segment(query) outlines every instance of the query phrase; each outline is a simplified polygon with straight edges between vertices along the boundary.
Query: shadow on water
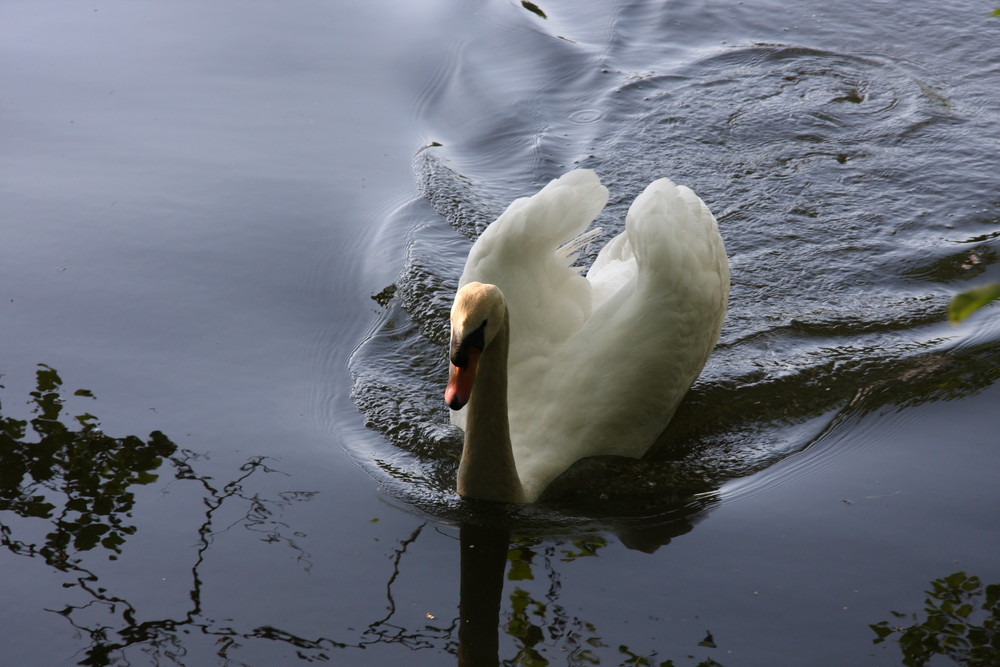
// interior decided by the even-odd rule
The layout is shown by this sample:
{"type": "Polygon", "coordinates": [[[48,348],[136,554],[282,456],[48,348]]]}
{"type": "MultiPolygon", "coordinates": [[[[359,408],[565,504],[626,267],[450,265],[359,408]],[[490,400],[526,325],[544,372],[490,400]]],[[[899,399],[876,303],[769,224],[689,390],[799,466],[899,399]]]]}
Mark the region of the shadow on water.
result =
{"type": "MultiPolygon", "coordinates": [[[[559,572],[560,564],[583,558],[596,557],[608,544],[607,539],[596,533],[577,535],[564,541],[519,534],[516,530],[523,523],[512,514],[510,507],[481,501],[467,501],[468,520],[460,526],[461,565],[458,664],[462,667],[487,667],[499,665],[549,665],[546,655],[554,646],[569,664],[601,664],[603,649],[607,648],[596,625],[563,607],[559,601],[562,584],[559,572]],[[548,580],[543,598],[534,597],[524,584],[537,579],[548,580]],[[503,653],[500,640],[504,635],[512,645],[509,658],[499,659],[503,653]],[[507,600],[503,599],[505,578],[509,585],[507,600]]],[[[639,654],[625,645],[618,645],[617,658],[624,664],[663,664],[657,653],[639,654]]],[[[699,667],[719,664],[710,659],[699,663],[699,667]]]]}

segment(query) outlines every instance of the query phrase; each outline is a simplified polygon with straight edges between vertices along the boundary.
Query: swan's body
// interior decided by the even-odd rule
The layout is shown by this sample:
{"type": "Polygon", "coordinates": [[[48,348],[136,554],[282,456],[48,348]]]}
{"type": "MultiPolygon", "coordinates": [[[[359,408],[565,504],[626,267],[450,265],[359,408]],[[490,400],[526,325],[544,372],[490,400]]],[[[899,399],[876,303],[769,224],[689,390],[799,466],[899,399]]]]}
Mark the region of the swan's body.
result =
{"type": "Polygon", "coordinates": [[[451,376],[444,398],[453,409],[452,420],[467,431],[457,483],[459,495],[511,502],[533,502],[557,476],[581,458],[597,455],[642,456],[666,426],[684,394],[700,372],[719,335],[729,291],[728,262],[715,219],[701,200],[690,190],[663,178],[650,184],[629,208],[625,231],[603,247],[585,278],[572,265],[577,251],[591,236],[584,231],[607,203],[608,192],[592,170],[575,170],[553,181],[532,197],[515,200],[472,246],[452,309],[451,376]]]}

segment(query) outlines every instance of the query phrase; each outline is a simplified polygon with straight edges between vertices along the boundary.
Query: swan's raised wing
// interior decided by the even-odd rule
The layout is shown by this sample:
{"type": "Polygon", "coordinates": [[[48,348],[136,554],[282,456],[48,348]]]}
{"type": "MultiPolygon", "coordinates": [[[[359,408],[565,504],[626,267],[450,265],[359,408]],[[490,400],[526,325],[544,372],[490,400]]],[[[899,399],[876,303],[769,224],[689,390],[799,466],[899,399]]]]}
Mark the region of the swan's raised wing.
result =
{"type": "MultiPolygon", "coordinates": [[[[508,307],[510,327],[509,369],[534,367],[530,359],[547,356],[551,349],[579,330],[591,311],[591,286],[573,265],[577,251],[588,236],[585,230],[604,207],[609,194],[593,170],[574,170],[549,183],[535,195],[515,200],[478,238],[471,249],[458,287],[475,281],[498,286],[504,295],[508,307]]],[[[462,410],[450,412],[452,422],[464,429],[466,412],[462,410]]]]}
{"type": "Polygon", "coordinates": [[[542,490],[557,475],[580,458],[603,454],[642,456],[666,426],[681,399],[700,372],[719,335],[729,291],[728,261],[715,219],[698,197],[689,189],[662,178],[654,182],[633,202],[626,219],[626,231],[603,248],[588,276],[594,283],[594,311],[578,332],[550,351],[544,368],[511,368],[510,405],[512,443],[526,495],[542,490]]]}
{"type": "Polygon", "coordinates": [[[577,251],[587,237],[582,234],[607,203],[608,193],[593,170],[574,170],[552,181],[535,195],[515,200],[485,231],[471,248],[459,286],[475,281],[497,285],[505,296],[510,313],[511,333],[511,360],[520,359],[527,350],[558,343],[579,330],[591,313],[591,286],[573,265],[577,251]]]}
{"type": "Polygon", "coordinates": [[[699,288],[716,293],[719,287],[717,282],[709,281],[704,283],[691,279],[702,271],[721,275],[725,272],[726,293],[728,297],[728,264],[716,221],[708,208],[690,188],[674,184],[670,179],[662,178],[650,184],[629,209],[626,220],[626,231],[614,238],[601,250],[587,274],[592,286],[593,306],[596,310],[605,303],[620,303],[622,289],[635,290],[634,279],[641,278],[650,284],[644,285],[653,295],[673,292],[682,288],[699,288]]]}

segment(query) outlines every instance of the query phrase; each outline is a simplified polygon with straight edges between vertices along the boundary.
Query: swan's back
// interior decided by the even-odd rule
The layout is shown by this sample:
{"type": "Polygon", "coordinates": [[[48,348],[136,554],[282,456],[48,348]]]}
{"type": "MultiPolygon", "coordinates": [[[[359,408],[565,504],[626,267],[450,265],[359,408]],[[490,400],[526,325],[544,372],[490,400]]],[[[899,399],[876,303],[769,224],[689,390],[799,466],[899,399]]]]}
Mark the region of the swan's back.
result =
{"type": "Polygon", "coordinates": [[[729,291],[729,272],[723,243],[712,213],[691,190],[662,178],[650,184],[629,209],[625,231],[602,249],[585,278],[572,265],[574,244],[607,201],[607,192],[591,170],[577,170],[557,179],[531,198],[517,200],[484,233],[472,248],[461,280],[495,283],[506,296],[510,313],[509,410],[511,441],[518,470],[528,501],[537,497],[556,476],[582,457],[605,454],[641,457],[669,422],[679,402],[701,370],[719,335],[729,291]]]}

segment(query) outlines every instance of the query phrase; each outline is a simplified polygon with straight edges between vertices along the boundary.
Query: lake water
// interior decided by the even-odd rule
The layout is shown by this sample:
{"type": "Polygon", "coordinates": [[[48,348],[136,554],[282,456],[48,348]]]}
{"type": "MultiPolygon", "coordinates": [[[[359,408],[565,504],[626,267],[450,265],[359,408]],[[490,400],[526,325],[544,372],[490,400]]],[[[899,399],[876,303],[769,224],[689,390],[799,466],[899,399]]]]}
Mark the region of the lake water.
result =
{"type": "MultiPolygon", "coordinates": [[[[91,3],[7,1],[0,10],[0,211],[0,529],[1,665],[450,665],[636,665],[899,665],[905,657],[900,628],[924,628],[926,592],[957,571],[1000,584],[1000,309],[987,308],[955,328],[944,320],[951,294],[1000,277],[1000,22],[989,3],[651,2],[497,2],[91,3]],[[620,229],[625,207],[647,182],[664,175],[693,188],[715,212],[730,255],[734,288],[720,346],[649,459],[584,465],[535,507],[497,509],[460,501],[451,490],[461,440],[444,407],[446,313],[471,240],[511,201],[576,166],[596,168],[612,195],[599,223],[608,237],[620,229]]],[[[974,610],[951,631],[965,632],[991,613],[974,581],[959,594],[974,610]]]]}

